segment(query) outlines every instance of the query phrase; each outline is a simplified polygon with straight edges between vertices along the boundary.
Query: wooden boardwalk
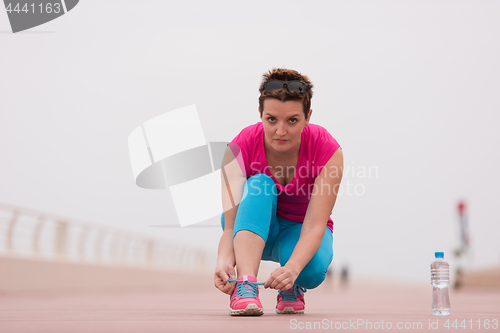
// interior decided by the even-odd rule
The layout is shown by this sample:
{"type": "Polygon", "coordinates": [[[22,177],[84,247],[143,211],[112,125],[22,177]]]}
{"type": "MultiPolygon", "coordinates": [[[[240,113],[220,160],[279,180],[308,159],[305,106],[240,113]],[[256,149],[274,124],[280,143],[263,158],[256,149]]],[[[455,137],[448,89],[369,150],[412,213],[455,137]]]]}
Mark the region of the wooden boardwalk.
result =
{"type": "Polygon", "coordinates": [[[392,287],[359,285],[343,288],[327,283],[306,293],[306,315],[277,315],[274,311],[276,290],[260,290],[265,313],[262,317],[232,317],[228,315],[229,298],[214,288],[210,277],[174,279],[167,288],[127,288],[81,291],[38,291],[7,293],[0,294],[0,333],[29,332],[73,333],[84,332],[163,332],[255,332],[336,331],[377,332],[381,331],[440,332],[461,331],[465,332],[500,331],[500,291],[471,291],[451,292],[452,315],[445,317],[436,317],[430,314],[431,287],[392,287]],[[450,329],[443,327],[449,318],[450,329]],[[451,326],[457,319],[458,329],[451,326]],[[429,329],[429,324],[435,327],[437,322],[438,329],[429,329]],[[459,327],[464,322],[466,327],[459,327]]]}

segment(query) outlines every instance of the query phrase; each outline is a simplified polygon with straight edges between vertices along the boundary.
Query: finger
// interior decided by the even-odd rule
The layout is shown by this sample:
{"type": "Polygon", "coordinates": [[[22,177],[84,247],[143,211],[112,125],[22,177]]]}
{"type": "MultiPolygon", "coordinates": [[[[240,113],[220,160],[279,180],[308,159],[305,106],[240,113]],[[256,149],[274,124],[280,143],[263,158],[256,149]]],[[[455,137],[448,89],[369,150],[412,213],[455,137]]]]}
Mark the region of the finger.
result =
{"type": "Polygon", "coordinates": [[[220,278],[218,278],[213,282],[217,285],[222,287],[226,285],[226,283],[220,278]]]}
{"type": "Polygon", "coordinates": [[[232,270],[229,274],[229,278],[234,280],[235,278],[236,280],[236,276],[234,272],[232,270]]]}
{"type": "Polygon", "coordinates": [[[226,272],[222,271],[220,271],[219,274],[219,276],[222,282],[225,284],[229,278],[229,277],[226,272]]]}
{"type": "Polygon", "coordinates": [[[236,283],[224,282],[222,279],[218,278],[214,283],[216,287],[216,288],[225,293],[228,294],[234,289],[234,284],[236,283]]]}
{"type": "Polygon", "coordinates": [[[281,285],[282,281],[288,278],[286,272],[279,272],[279,274],[274,280],[271,284],[271,287],[274,289],[279,289],[278,286],[279,285],[281,285]]]}
{"type": "Polygon", "coordinates": [[[223,288],[224,289],[223,291],[227,294],[232,294],[232,290],[233,291],[235,287],[235,283],[230,282],[226,282],[226,283],[223,288]]]}
{"type": "Polygon", "coordinates": [[[282,291],[286,291],[293,287],[293,281],[290,281],[289,279],[283,282],[285,283],[282,283],[282,286],[277,286],[277,290],[278,289],[282,291]]]}
{"type": "Polygon", "coordinates": [[[292,288],[294,284],[294,281],[289,282],[284,288],[286,288],[282,291],[284,291],[288,290],[292,288]]]}
{"type": "Polygon", "coordinates": [[[291,279],[289,277],[286,277],[278,283],[275,287],[275,289],[284,291],[289,289],[290,288],[284,289],[287,285],[289,285],[291,281],[291,279]]]}
{"type": "Polygon", "coordinates": [[[222,284],[223,281],[219,276],[215,275],[214,278],[214,285],[217,286],[221,284],[222,284]]]}
{"type": "Polygon", "coordinates": [[[236,276],[232,268],[230,269],[226,272],[223,273],[225,274],[224,281],[226,282],[230,279],[236,279],[236,276]]]}
{"type": "Polygon", "coordinates": [[[264,286],[265,289],[269,288],[269,287],[272,282],[272,278],[270,277],[265,281],[264,286]]]}
{"type": "Polygon", "coordinates": [[[234,286],[230,284],[229,284],[225,287],[224,292],[227,294],[231,295],[234,289],[234,286]]]}
{"type": "Polygon", "coordinates": [[[229,285],[225,285],[221,290],[223,292],[227,294],[230,288],[230,287],[229,285]]]}
{"type": "Polygon", "coordinates": [[[281,267],[273,271],[268,279],[265,283],[264,287],[267,288],[272,288],[272,286],[276,279],[281,273],[281,267]]]}
{"type": "Polygon", "coordinates": [[[225,293],[227,293],[227,291],[233,288],[231,285],[232,284],[226,281],[227,282],[220,280],[216,283],[216,287],[221,291],[225,293]]]}
{"type": "Polygon", "coordinates": [[[271,275],[266,281],[264,285],[264,287],[265,289],[269,288],[273,288],[271,287],[275,280],[275,279],[276,278],[271,275]]]}
{"type": "Polygon", "coordinates": [[[223,292],[224,292],[224,290],[225,286],[221,283],[216,283],[215,286],[216,288],[223,292]]]}
{"type": "Polygon", "coordinates": [[[277,285],[276,284],[275,289],[285,291],[293,287],[294,281],[295,280],[291,277],[287,276],[277,285]]]}

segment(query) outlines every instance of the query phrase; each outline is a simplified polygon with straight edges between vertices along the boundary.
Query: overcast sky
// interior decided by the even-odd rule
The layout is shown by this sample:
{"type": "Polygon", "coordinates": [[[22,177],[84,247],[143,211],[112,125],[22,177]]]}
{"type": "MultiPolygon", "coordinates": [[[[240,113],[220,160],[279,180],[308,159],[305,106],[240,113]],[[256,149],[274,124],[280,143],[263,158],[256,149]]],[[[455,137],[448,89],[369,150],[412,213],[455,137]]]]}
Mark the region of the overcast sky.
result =
{"type": "Polygon", "coordinates": [[[473,249],[473,269],[500,265],[500,222],[496,206],[500,196],[500,162],[498,157],[500,116],[500,3],[496,1],[254,1],[244,4],[232,1],[114,1],[82,0],[71,12],[51,22],[22,33],[11,34],[6,11],[0,11],[0,201],[199,246],[215,253],[221,232],[219,228],[157,228],[149,226],[178,223],[169,190],[146,190],[135,186],[126,142],[131,131],[147,120],[180,107],[196,104],[207,141],[230,141],[242,128],[258,121],[258,88],[263,72],[277,66],[293,68],[310,77],[315,87],[311,122],[326,127],[342,146],[347,172],[332,217],[335,223],[334,266],[349,264],[354,276],[427,283],[434,251],[442,251],[453,263],[451,251],[458,245],[457,200],[467,200],[473,249]]]}

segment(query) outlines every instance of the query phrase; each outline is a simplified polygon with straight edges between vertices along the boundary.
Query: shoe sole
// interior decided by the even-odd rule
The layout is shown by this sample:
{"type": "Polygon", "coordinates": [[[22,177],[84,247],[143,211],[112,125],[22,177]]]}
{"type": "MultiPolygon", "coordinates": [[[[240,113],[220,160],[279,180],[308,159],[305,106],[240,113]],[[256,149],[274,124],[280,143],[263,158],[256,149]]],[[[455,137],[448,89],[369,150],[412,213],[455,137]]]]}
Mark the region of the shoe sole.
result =
{"type": "Polygon", "coordinates": [[[249,303],[245,309],[235,310],[231,309],[230,311],[230,315],[235,316],[258,316],[263,315],[263,309],[258,307],[256,304],[251,303],[250,305],[249,303]]]}
{"type": "Polygon", "coordinates": [[[299,310],[297,311],[292,308],[294,307],[286,307],[282,310],[281,311],[276,308],[276,313],[279,314],[303,314],[304,312],[304,310],[299,310]]]}

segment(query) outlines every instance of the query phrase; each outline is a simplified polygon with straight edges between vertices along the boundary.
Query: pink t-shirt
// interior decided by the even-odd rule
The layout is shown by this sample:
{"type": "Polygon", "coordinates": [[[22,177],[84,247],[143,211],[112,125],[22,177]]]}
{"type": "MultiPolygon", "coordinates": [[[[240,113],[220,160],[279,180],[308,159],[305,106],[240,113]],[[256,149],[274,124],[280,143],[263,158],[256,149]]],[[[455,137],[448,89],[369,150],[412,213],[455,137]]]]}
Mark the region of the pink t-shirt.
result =
{"type": "MultiPolygon", "coordinates": [[[[303,223],[313,189],[314,181],[330,158],[340,146],[334,138],[321,126],[309,123],[303,130],[301,137],[301,143],[297,165],[294,177],[290,183],[285,186],[281,185],[273,176],[267,163],[264,146],[264,131],[262,121],[243,129],[229,144],[240,165],[244,171],[247,178],[260,173],[270,176],[276,184],[278,196],[277,207],[277,216],[286,220],[303,223]]],[[[333,231],[333,222],[330,216],[327,224],[328,228],[333,231]]]]}

